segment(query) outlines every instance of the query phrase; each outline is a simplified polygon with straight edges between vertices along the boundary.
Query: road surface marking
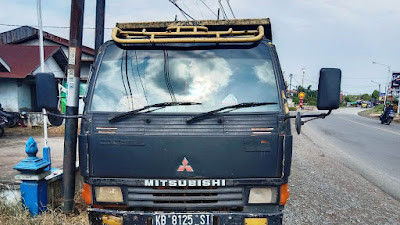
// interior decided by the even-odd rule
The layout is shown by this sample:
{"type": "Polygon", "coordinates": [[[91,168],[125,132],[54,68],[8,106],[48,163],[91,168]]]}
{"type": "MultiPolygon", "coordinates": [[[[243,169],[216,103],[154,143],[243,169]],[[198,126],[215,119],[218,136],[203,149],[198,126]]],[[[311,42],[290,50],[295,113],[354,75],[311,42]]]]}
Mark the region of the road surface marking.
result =
{"type": "Polygon", "coordinates": [[[338,117],[340,118],[347,121],[358,124],[368,127],[375,129],[377,129],[388,132],[398,135],[400,135],[400,133],[395,132],[380,128],[372,126],[367,125],[362,123],[357,122],[347,119],[346,119],[342,117],[338,117]]]}

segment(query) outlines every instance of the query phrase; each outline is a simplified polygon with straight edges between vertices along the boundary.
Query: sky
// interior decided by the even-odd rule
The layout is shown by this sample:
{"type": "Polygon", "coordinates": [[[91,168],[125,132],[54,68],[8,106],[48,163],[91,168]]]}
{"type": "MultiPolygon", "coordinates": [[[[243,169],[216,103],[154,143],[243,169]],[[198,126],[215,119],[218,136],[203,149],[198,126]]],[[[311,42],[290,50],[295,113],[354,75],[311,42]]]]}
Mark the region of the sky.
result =
{"type": "MultiPolygon", "coordinates": [[[[231,6],[236,18],[270,18],[272,26],[273,38],[287,82],[289,83],[289,74],[293,74],[292,86],[297,86],[303,83],[306,87],[312,84],[312,89],[316,89],[320,68],[329,67],[341,68],[342,72],[342,91],[346,94],[358,94],[367,93],[371,94],[374,89],[378,89],[378,84],[372,82],[380,83],[382,93],[388,80],[388,66],[394,71],[400,71],[400,0],[287,0],[283,1],[273,0],[228,0],[231,6]],[[373,60],[384,65],[372,64],[373,60]],[[303,67],[305,72],[304,80],[302,79],[303,67]]],[[[176,14],[179,20],[185,19],[177,8],[167,0],[108,0],[106,3],[105,40],[109,40],[111,36],[111,28],[118,22],[162,21],[175,19],[176,14]]],[[[17,27],[9,25],[24,25],[37,26],[37,13],[36,0],[0,0],[2,11],[0,15],[0,33],[17,27]]],[[[71,0],[42,0],[42,8],[43,26],[56,26],[69,27],[71,0]]],[[[195,19],[216,19],[215,14],[219,6],[218,0],[175,0],[179,6],[195,19]]],[[[96,0],[85,0],[85,8],[83,44],[94,48],[95,4],[96,0]]],[[[54,28],[44,27],[45,31],[69,39],[69,28],[54,28]]],[[[221,0],[228,18],[233,18],[226,0],[221,0]]]]}

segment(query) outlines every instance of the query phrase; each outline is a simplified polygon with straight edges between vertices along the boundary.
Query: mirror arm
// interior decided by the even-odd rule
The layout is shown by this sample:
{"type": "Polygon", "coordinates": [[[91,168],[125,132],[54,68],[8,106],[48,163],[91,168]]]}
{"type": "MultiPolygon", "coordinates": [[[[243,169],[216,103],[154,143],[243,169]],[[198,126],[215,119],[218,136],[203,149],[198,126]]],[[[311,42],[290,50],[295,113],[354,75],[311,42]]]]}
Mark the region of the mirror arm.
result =
{"type": "Polygon", "coordinates": [[[50,115],[56,117],[58,117],[66,119],[82,118],[85,118],[85,115],[81,114],[82,115],[71,115],[69,116],[60,114],[56,114],[51,112],[47,110],[46,111],[46,115],[50,115]]]}
{"type": "MultiPolygon", "coordinates": [[[[313,115],[301,115],[301,118],[309,118],[314,117],[314,119],[322,118],[323,119],[331,114],[332,110],[330,110],[326,113],[324,113],[313,115]]],[[[296,118],[296,115],[287,115],[286,117],[285,115],[285,120],[291,118],[296,118]]],[[[303,122],[306,122],[311,121],[309,120],[305,121],[303,122]]]]}

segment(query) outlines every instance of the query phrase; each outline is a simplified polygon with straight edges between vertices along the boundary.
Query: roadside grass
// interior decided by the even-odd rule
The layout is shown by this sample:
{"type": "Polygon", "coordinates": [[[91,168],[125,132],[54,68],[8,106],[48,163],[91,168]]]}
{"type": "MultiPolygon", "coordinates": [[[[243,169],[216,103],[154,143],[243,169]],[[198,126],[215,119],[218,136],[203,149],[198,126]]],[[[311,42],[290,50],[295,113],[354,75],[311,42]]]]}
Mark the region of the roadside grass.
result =
{"type": "MultiPolygon", "coordinates": [[[[19,127],[10,128],[6,128],[6,131],[5,131],[8,136],[39,136],[43,135],[43,127],[38,126],[36,127],[21,127],[17,126],[19,127]]],[[[58,127],[49,126],[48,129],[48,135],[51,136],[63,136],[64,134],[64,129],[65,129],[64,125],[62,125],[58,127]]]]}
{"type": "Polygon", "coordinates": [[[373,114],[381,114],[383,112],[384,106],[385,105],[382,104],[378,105],[373,108],[361,111],[362,112],[359,112],[360,115],[368,117],[373,117],[373,114]]]}
{"type": "Polygon", "coordinates": [[[28,210],[23,207],[22,202],[18,202],[17,204],[10,204],[5,202],[4,199],[0,199],[0,224],[5,225],[49,225],[62,225],[66,224],[83,225],[89,225],[88,217],[86,211],[86,207],[83,202],[83,200],[78,193],[75,197],[75,213],[69,215],[63,214],[60,208],[50,208],[45,212],[33,218],[30,215],[28,210]]]}

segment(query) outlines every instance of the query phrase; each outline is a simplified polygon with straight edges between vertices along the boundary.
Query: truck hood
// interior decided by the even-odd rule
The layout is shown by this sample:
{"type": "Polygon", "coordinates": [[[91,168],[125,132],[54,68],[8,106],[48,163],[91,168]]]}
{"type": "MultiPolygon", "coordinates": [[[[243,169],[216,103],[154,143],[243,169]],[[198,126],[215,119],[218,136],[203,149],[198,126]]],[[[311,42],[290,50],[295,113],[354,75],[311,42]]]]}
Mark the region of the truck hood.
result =
{"type": "Polygon", "coordinates": [[[194,124],[186,125],[186,117],[178,116],[164,116],[152,117],[148,123],[147,117],[141,115],[127,120],[110,124],[104,116],[93,117],[92,134],[88,136],[89,170],[91,177],[118,178],[148,178],[171,179],[176,178],[180,179],[189,178],[263,178],[280,177],[282,173],[283,138],[278,135],[277,128],[277,115],[229,116],[220,116],[207,119],[194,124]],[[219,123],[217,119],[222,119],[224,123],[219,123]]]}

